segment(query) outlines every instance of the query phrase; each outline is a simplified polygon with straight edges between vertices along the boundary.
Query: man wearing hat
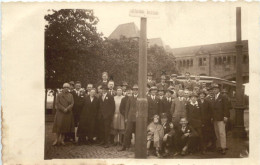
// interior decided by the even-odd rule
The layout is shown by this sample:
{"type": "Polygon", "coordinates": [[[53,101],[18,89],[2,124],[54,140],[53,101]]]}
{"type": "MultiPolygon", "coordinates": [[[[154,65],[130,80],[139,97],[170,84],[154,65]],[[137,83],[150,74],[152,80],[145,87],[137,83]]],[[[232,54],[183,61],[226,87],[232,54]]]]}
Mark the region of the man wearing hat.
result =
{"type": "Polygon", "coordinates": [[[130,148],[131,143],[132,133],[135,133],[136,121],[136,116],[137,104],[136,106],[138,95],[138,85],[134,85],[132,89],[133,89],[133,94],[131,97],[130,95],[126,104],[125,111],[125,113],[126,127],[123,143],[123,145],[121,149],[118,150],[120,151],[125,151],[125,150],[130,148]]]}
{"type": "Polygon", "coordinates": [[[166,76],[167,75],[163,74],[161,76],[161,82],[156,85],[158,89],[163,88],[163,90],[167,90],[169,86],[166,82],[166,76]]]}
{"type": "Polygon", "coordinates": [[[177,80],[177,74],[171,74],[170,78],[169,82],[170,80],[170,86],[174,87],[176,91],[179,91],[177,90],[182,89],[182,83],[177,80]]]}
{"type": "Polygon", "coordinates": [[[100,140],[102,140],[101,145],[104,145],[105,148],[107,148],[109,147],[110,133],[111,125],[113,118],[113,117],[115,110],[115,104],[114,97],[108,94],[108,89],[107,85],[103,85],[102,88],[102,95],[100,99],[99,110],[99,121],[101,121],[100,126],[101,126],[101,130],[103,134],[103,139],[100,140]]]}
{"type": "Polygon", "coordinates": [[[168,121],[171,121],[172,120],[171,113],[170,114],[171,110],[171,107],[173,99],[172,98],[173,91],[172,91],[169,87],[166,91],[165,97],[163,103],[163,113],[166,113],[168,117],[168,121]]]}
{"type": "Polygon", "coordinates": [[[195,149],[198,147],[202,154],[204,154],[204,149],[202,136],[203,118],[203,114],[201,106],[199,105],[197,100],[198,98],[198,94],[193,92],[190,97],[191,97],[189,102],[188,102],[186,106],[187,116],[187,120],[188,120],[191,127],[197,132],[198,136],[198,138],[199,146],[195,146],[193,147],[196,147],[191,149],[197,150],[195,149]]]}
{"type": "Polygon", "coordinates": [[[230,113],[228,107],[228,102],[227,98],[223,96],[220,92],[220,88],[219,84],[215,84],[213,85],[214,99],[212,103],[212,107],[213,121],[216,137],[217,137],[216,146],[221,153],[222,155],[226,154],[226,147],[227,149],[226,142],[226,133],[225,126],[227,122],[229,117],[230,117],[230,113]]]}
{"type": "Polygon", "coordinates": [[[182,96],[184,96],[184,92],[183,90],[179,90],[178,93],[178,97],[172,102],[171,111],[172,118],[174,125],[178,125],[179,123],[180,118],[185,117],[186,117],[186,106],[185,108],[186,101],[184,97],[182,96]]]}
{"type": "Polygon", "coordinates": [[[69,84],[70,86],[69,91],[71,94],[74,89],[74,85],[75,85],[74,81],[70,81],[69,84]]]}
{"type": "Polygon", "coordinates": [[[156,86],[154,86],[150,88],[150,96],[147,97],[148,103],[148,123],[152,120],[153,116],[157,114],[158,116],[159,112],[159,100],[156,95],[158,90],[156,86]]]}
{"type": "Polygon", "coordinates": [[[164,104],[163,106],[165,98],[164,95],[164,89],[163,88],[159,88],[158,90],[158,94],[159,104],[158,106],[159,110],[158,108],[159,114],[159,115],[164,112],[164,104]]]}
{"type": "Polygon", "coordinates": [[[147,84],[151,87],[156,85],[156,83],[153,79],[153,73],[151,72],[150,71],[147,75],[147,84]]]}
{"type": "Polygon", "coordinates": [[[206,95],[205,91],[201,90],[199,94],[198,104],[202,111],[203,116],[202,121],[203,125],[202,130],[202,134],[204,146],[204,149],[211,149],[215,148],[215,141],[216,139],[214,131],[214,127],[212,121],[211,122],[212,116],[212,107],[209,101],[205,99],[206,95]]]}
{"type": "Polygon", "coordinates": [[[125,81],[123,81],[121,87],[122,85],[123,96],[126,96],[127,92],[126,94],[126,90],[128,87],[128,83],[125,81]]]}
{"type": "Polygon", "coordinates": [[[186,80],[183,82],[183,87],[184,89],[188,89],[189,91],[193,91],[193,87],[195,86],[195,82],[191,80],[190,73],[188,72],[186,72],[185,75],[186,80]]]}

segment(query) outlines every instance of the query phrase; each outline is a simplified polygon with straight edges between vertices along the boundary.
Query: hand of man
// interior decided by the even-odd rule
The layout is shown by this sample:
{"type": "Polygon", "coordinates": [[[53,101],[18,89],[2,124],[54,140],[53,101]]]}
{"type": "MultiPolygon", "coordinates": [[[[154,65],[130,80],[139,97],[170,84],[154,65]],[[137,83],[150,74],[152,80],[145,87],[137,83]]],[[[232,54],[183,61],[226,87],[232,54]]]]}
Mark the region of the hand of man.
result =
{"type": "Polygon", "coordinates": [[[184,136],[186,136],[186,137],[190,135],[190,133],[185,133],[184,136]]]}
{"type": "Polygon", "coordinates": [[[163,138],[164,143],[167,139],[168,135],[168,134],[165,134],[165,135],[163,138]]]}
{"type": "Polygon", "coordinates": [[[69,109],[65,108],[64,110],[65,114],[68,110],[69,109]]]}
{"type": "Polygon", "coordinates": [[[227,117],[224,117],[224,122],[227,123],[228,119],[227,117]]]}

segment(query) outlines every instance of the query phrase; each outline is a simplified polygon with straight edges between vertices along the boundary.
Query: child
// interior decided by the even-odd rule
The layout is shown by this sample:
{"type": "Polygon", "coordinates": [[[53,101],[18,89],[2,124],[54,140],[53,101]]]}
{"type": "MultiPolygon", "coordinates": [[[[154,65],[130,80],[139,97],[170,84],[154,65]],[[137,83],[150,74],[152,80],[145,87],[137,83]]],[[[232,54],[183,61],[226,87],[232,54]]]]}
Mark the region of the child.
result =
{"type": "Polygon", "coordinates": [[[173,124],[174,123],[168,122],[168,117],[166,113],[162,113],[161,116],[161,123],[163,127],[164,131],[164,135],[162,145],[162,150],[164,151],[164,155],[163,155],[164,157],[169,156],[170,150],[171,147],[172,149],[173,143],[173,137],[175,133],[174,127],[173,124]]]}
{"type": "Polygon", "coordinates": [[[154,115],[153,120],[148,126],[147,131],[148,131],[147,136],[147,155],[149,155],[150,145],[151,147],[151,142],[153,142],[153,145],[156,149],[156,155],[157,157],[161,157],[160,152],[161,146],[162,148],[162,143],[164,134],[164,130],[162,126],[159,122],[159,117],[158,115],[154,115]]]}

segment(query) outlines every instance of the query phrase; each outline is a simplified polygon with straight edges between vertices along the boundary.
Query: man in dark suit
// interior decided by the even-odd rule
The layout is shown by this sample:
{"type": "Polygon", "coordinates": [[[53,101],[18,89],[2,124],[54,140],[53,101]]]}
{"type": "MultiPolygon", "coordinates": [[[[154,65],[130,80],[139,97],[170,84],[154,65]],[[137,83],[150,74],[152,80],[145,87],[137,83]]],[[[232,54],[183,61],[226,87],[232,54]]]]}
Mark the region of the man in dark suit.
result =
{"type": "Polygon", "coordinates": [[[107,72],[103,72],[102,75],[102,80],[97,83],[96,86],[100,86],[101,84],[101,86],[109,84],[108,83],[108,73],[107,72]]]}
{"type": "Polygon", "coordinates": [[[125,112],[126,110],[126,105],[128,100],[133,94],[132,93],[132,89],[131,88],[127,86],[125,93],[126,91],[126,93],[124,98],[122,98],[119,109],[121,114],[123,115],[126,120],[125,112]]]}
{"type": "Polygon", "coordinates": [[[203,125],[202,130],[203,141],[205,149],[211,149],[215,148],[215,143],[216,139],[215,136],[214,127],[212,121],[211,122],[212,116],[212,107],[210,101],[205,99],[206,95],[206,94],[202,89],[199,94],[198,104],[201,108],[203,115],[202,121],[203,125]]]}
{"type": "Polygon", "coordinates": [[[168,89],[166,92],[165,97],[163,103],[163,112],[161,113],[166,113],[168,117],[168,121],[171,122],[172,120],[171,112],[171,108],[172,102],[173,100],[171,96],[172,96],[173,92],[172,90],[168,89]]]}
{"type": "Polygon", "coordinates": [[[174,137],[174,144],[176,148],[176,153],[173,155],[175,156],[181,153],[182,157],[183,156],[187,154],[187,152],[191,151],[191,149],[195,144],[195,142],[198,136],[197,132],[189,125],[188,126],[188,122],[186,118],[181,118],[180,121],[179,125],[176,128],[176,133],[174,137]]]}
{"type": "MultiPolygon", "coordinates": [[[[81,82],[77,81],[75,84],[75,88],[72,92],[73,97],[74,101],[74,104],[72,110],[74,119],[75,131],[75,135],[77,135],[77,130],[79,122],[81,111],[83,107],[84,101],[84,97],[85,99],[84,95],[86,95],[82,92],[81,87],[81,82]]],[[[75,136],[73,135],[72,139],[75,140],[75,136]]]]}
{"type": "Polygon", "coordinates": [[[213,91],[215,95],[215,96],[212,106],[213,121],[215,132],[217,139],[216,145],[218,149],[223,155],[226,154],[226,136],[225,125],[228,120],[229,116],[230,118],[230,113],[228,107],[228,102],[227,98],[220,94],[220,87],[218,84],[214,84],[213,87],[213,91]]]}
{"type": "Polygon", "coordinates": [[[158,116],[159,112],[159,100],[157,96],[156,97],[157,91],[158,90],[156,86],[154,86],[150,88],[150,97],[149,95],[147,99],[148,101],[148,120],[147,120],[149,124],[153,119],[153,116],[157,114],[158,116]]]}
{"type": "Polygon", "coordinates": [[[125,111],[125,116],[124,114],[126,121],[126,129],[124,137],[123,145],[121,149],[118,150],[120,151],[124,151],[129,148],[130,148],[131,142],[132,133],[136,132],[135,131],[136,123],[136,112],[137,108],[136,104],[138,95],[138,87],[139,86],[135,85],[133,87],[133,96],[129,96],[126,106],[125,111]]]}
{"type": "Polygon", "coordinates": [[[166,75],[162,74],[161,77],[161,82],[156,85],[158,89],[163,88],[163,90],[167,90],[169,86],[166,82],[166,75]]]}
{"type": "Polygon", "coordinates": [[[101,143],[102,146],[103,144],[105,148],[108,148],[109,146],[109,141],[111,125],[113,118],[113,117],[115,110],[115,104],[114,97],[108,94],[108,87],[105,85],[103,85],[102,88],[102,95],[100,98],[99,113],[99,117],[101,122],[100,124],[103,129],[104,130],[100,130],[103,132],[103,140],[101,143]]]}
{"type": "Polygon", "coordinates": [[[181,89],[182,89],[182,83],[177,80],[177,74],[172,74],[170,77],[169,83],[170,81],[169,85],[175,89],[177,91],[181,89]]]}
{"type": "Polygon", "coordinates": [[[153,73],[149,72],[147,75],[147,84],[150,88],[151,87],[156,85],[156,81],[153,80],[153,73]]]}
{"type": "Polygon", "coordinates": [[[115,85],[113,80],[109,80],[108,85],[108,94],[112,96],[115,96],[116,94],[116,90],[115,92],[114,87],[115,85]]]}
{"type": "Polygon", "coordinates": [[[158,108],[158,113],[159,115],[164,112],[164,104],[165,98],[164,94],[164,90],[162,87],[158,89],[158,97],[159,101],[158,105],[159,103],[158,108]]]}

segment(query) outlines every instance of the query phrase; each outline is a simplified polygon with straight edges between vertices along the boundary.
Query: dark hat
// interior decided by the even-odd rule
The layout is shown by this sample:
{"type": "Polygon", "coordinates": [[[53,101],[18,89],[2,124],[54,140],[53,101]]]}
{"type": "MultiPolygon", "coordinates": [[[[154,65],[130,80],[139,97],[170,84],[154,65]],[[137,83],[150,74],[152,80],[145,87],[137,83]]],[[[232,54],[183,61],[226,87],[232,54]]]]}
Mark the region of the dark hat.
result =
{"type": "Polygon", "coordinates": [[[170,92],[172,95],[174,93],[172,89],[170,88],[169,87],[166,91],[166,92],[170,92]]]}
{"type": "Polygon", "coordinates": [[[152,72],[148,72],[147,76],[153,76],[153,73],[152,72]]]}
{"type": "Polygon", "coordinates": [[[171,77],[177,77],[177,74],[171,74],[171,77]]]}
{"type": "Polygon", "coordinates": [[[125,81],[123,81],[122,84],[122,86],[128,86],[128,83],[125,81]]]}
{"type": "Polygon", "coordinates": [[[202,90],[200,90],[199,95],[204,94],[206,96],[207,96],[206,91],[202,90]]]}
{"type": "Polygon", "coordinates": [[[166,113],[162,113],[161,115],[161,119],[164,118],[168,118],[167,114],[166,113]]]}
{"type": "Polygon", "coordinates": [[[74,85],[74,81],[70,81],[69,83],[70,85],[74,85]]]}
{"type": "Polygon", "coordinates": [[[219,84],[216,84],[216,83],[212,85],[212,89],[216,88],[220,88],[219,84]]]}
{"type": "Polygon", "coordinates": [[[101,89],[103,89],[108,90],[108,86],[106,85],[102,85],[101,89]]]}
{"type": "Polygon", "coordinates": [[[117,86],[116,90],[117,89],[122,89],[122,87],[121,86],[117,86]]]}
{"type": "Polygon", "coordinates": [[[136,83],[133,87],[133,89],[138,89],[138,85],[136,83]]]}
{"type": "Polygon", "coordinates": [[[126,90],[132,90],[132,88],[130,86],[126,86],[126,90]]]}
{"type": "Polygon", "coordinates": [[[228,93],[226,89],[224,89],[220,92],[224,93],[228,93]]]}
{"type": "Polygon", "coordinates": [[[161,87],[157,90],[159,91],[163,91],[164,93],[164,89],[165,88],[161,87]]]}
{"type": "Polygon", "coordinates": [[[197,93],[193,92],[190,94],[190,97],[198,97],[197,93]]]}
{"type": "Polygon", "coordinates": [[[156,86],[152,86],[149,90],[149,91],[156,90],[157,91],[158,90],[156,86]]]}

